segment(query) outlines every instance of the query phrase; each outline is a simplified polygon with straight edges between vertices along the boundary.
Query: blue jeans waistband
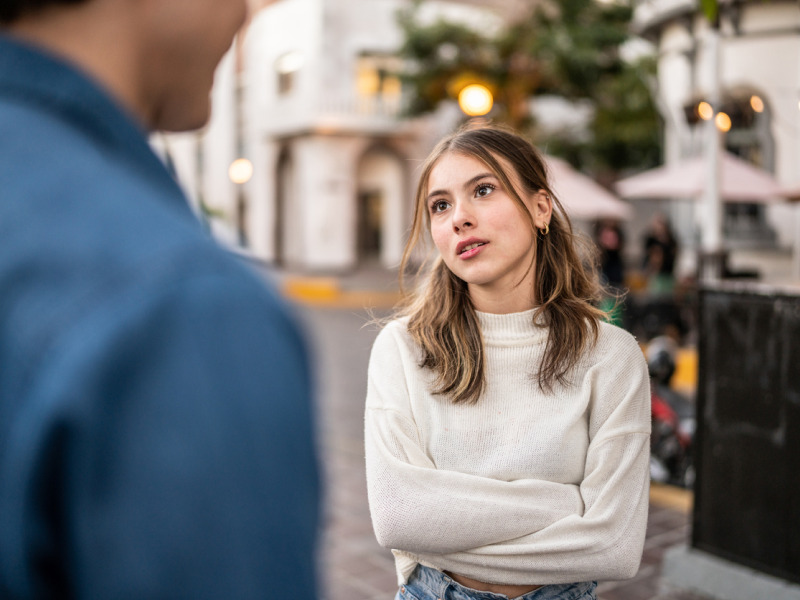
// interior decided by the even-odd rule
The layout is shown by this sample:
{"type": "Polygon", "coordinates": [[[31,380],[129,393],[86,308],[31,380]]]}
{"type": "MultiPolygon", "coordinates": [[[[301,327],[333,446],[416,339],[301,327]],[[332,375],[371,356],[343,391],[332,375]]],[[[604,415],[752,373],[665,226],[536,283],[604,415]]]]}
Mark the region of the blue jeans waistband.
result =
{"type": "MultiPolygon", "coordinates": [[[[413,595],[416,590],[418,596],[423,596],[417,600],[428,600],[427,596],[440,600],[507,600],[507,596],[490,592],[483,592],[462,586],[440,571],[419,564],[406,586],[413,595]]],[[[578,583],[545,585],[519,597],[515,600],[581,600],[594,598],[594,590],[597,582],[582,582],[578,583]]]]}

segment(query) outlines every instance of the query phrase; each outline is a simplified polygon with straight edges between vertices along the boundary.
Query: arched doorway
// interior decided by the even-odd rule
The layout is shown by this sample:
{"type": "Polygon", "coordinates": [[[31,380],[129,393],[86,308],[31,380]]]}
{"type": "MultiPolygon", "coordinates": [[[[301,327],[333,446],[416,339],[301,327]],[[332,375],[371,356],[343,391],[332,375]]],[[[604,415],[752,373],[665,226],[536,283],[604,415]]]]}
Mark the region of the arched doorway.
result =
{"type": "Polygon", "coordinates": [[[288,148],[283,148],[279,155],[276,168],[276,186],[274,220],[274,261],[276,265],[282,266],[286,264],[287,256],[286,238],[287,226],[287,214],[289,205],[294,199],[294,170],[292,158],[288,148]]]}
{"type": "Polygon", "coordinates": [[[364,264],[374,263],[387,267],[396,267],[402,254],[403,238],[407,224],[407,217],[405,208],[405,172],[402,159],[390,149],[382,146],[377,146],[370,149],[363,155],[358,167],[356,209],[356,253],[359,263],[364,264]]]}
{"type": "Polygon", "coordinates": [[[382,189],[367,189],[358,191],[357,217],[358,221],[357,234],[357,248],[359,261],[374,262],[380,259],[382,247],[384,211],[384,195],[382,189]]]}

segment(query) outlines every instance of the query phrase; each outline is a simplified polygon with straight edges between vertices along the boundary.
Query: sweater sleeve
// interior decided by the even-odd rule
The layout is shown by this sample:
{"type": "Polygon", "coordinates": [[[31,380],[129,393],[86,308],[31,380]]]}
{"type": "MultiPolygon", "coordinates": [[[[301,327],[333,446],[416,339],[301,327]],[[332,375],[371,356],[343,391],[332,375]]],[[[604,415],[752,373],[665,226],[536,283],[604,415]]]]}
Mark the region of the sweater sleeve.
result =
{"type": "Polygon", "coordinates": [[[575,516],[583,513],[583,503],[578,486],[533,479],[504,481],[457,472],[438,469],[424,450],[411,408],[405,369],[418,369],[412,357],[403,353],[390,330],[384,330],[377,339],[370,359],[365,427],[367,479],[370,508],[376,536],[381,546],[413,553],[443,554],[460,552],[536,533],[571,515],[575,516]]]}
{"type": "Polygon", "coordinates": [[[580,493],[586,507],[583,515],[571,514],[541,530],[518,538],[479,547],[463,552],[435,555],[418,555],[419,561],[485,582],[515,585],[564,583],[592,580],[617,580],[633,577],[637,572],[641,558],[645,534],[649,499],[649,459],[650,407],[649,377],[643,356],[631,336],[613,335],[616,340],[615,348],[587,374],[592,387],[592,403],[590,419],[590,441],[580,493]]]}

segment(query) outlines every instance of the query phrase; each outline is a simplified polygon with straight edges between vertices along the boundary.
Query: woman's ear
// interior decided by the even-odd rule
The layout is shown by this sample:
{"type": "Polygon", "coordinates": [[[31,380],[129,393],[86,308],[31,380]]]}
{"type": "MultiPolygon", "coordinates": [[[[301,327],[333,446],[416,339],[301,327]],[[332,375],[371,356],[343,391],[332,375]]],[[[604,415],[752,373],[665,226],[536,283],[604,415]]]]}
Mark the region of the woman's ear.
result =
{"type": "Polygon", "coordinates": [[[534,223],[537,229],[544,229],[546,225],[549,225],[552,215],[552,211],[553,205],[551,196],[546,190],[541,189],[534,194],[532,198],[534,223]]]}

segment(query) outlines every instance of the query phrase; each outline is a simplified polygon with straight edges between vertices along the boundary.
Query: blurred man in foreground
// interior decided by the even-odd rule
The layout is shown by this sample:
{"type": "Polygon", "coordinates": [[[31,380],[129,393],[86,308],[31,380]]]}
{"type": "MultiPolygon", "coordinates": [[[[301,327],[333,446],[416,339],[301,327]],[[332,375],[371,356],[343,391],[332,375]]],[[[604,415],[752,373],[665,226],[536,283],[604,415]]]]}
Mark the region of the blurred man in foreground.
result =
{"type": "Polygon", "coordinates": [[[312,441],[309,376],[303,342],[275,296],[255,276],[207,239],[180,191],[146,143],[147,130],[189,130],[205,124],[214,70],[246,16],[245,0],[2,0],[0,7],[0,365],[0,598],[227,599],[274,598],[311,599],[315,594],[313,555],[317,523],[317,469],[312,441]]]}

